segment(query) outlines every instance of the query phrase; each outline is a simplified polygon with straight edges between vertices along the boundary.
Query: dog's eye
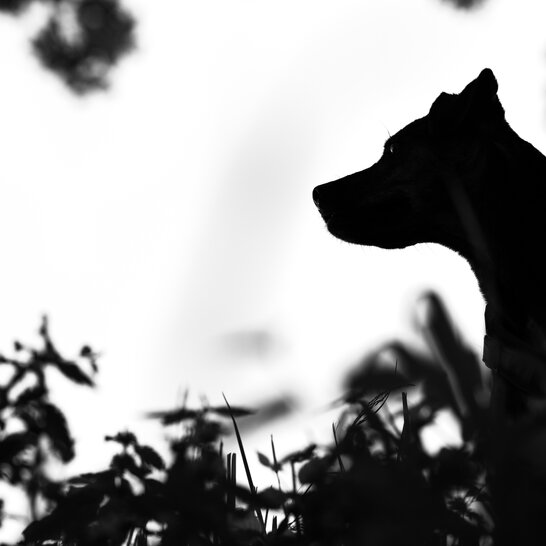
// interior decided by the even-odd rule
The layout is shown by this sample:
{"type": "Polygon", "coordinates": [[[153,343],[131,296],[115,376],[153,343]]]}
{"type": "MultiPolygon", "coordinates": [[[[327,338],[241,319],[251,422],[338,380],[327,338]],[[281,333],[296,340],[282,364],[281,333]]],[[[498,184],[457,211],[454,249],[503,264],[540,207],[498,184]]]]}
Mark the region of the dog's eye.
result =
{"type": "Polygon", "coordinates": [[[384,151],[385,155],[391,156],[398,153],[399,151],[399,147],[395,142],[391,141],[387,141],[385,144],[384,151]]]}

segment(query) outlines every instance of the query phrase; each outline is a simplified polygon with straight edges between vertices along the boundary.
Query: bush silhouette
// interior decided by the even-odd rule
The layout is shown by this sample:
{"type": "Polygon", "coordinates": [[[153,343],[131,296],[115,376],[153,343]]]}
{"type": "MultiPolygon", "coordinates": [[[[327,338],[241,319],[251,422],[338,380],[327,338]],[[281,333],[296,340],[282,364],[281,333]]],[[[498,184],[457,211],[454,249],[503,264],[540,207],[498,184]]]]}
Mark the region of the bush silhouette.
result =
{"type": "MultiPolygon", "coordinates": [[[[183,426],[183,433],[172,444],[172,460],[167,464],[153,448],[141,445],[131,432],[123,432],[105,439],[119,444],[119,451],[104,471],[83,474],[58,484],[44,481],[37,465],[32,467],[33,487],[16,480],[31,493],[49,499],[49,506],[24,530],[24,543],[103,544],[236,544],[332,544],[401,545],[486,544],[494,538],[497,521],[496,507],[503,504],[493,497],[490,482],[492,448],[496,448],[483,399],[488,390],[479,370],[479,359],[459,338],[440,299],[433,293],[423,296],[429,310],[424,329],[431,351],[427,355],[394,341],[369,354],[347,380],[344,396],[337,401],[341,414],[329,446],[311,445],[279,458],[272,438],[270,454],[258,453],[260,463],[270,469],[276,485],[261,489],[254,484],[238,425],[252,413],[249,409],[229,406],[192,408],[186,406],[149,415],[167,425],[183,426]],[[447,446],[432,454],[422,442],[423,432],[441,411],[450,411],[461,426],[461,445],[447,446]],[[231,427],[235,430],[248,486],[243,487],[236,481],[238,456],[224,453],[221,439],[231,427]],[[396,357],[396,366],[388,370],[379,357],[387,349],[396,357]],[[282,488],[279,474],[287,474],[292,487],[282,488]]],[[[60,357],[44,327],[44,348],[36,351],[17,344],[17,350],[29,352],[32,372],[52,365],[78,384],[92,384],[91,377],[77,364],[60,357]]],[[[68,428],[57,409],[55,427],[39,429],[52,440],[45,453],[65,460],[73,454],[68,428]]],[[[3,459],[8,468],[16,468],[17,456],[28,445],[23,442],[3,459]]],[[[95,370],[94,352],[86,346],[81,353],[95,370]]],[[[10,446],[10,435],[2,436],[2,453],[10,446]]],[[[498,463],[495,472],[513,476],[498,463]]],[[[504,449],[505,460],[512,461],[510,451],[504,449]]]]}

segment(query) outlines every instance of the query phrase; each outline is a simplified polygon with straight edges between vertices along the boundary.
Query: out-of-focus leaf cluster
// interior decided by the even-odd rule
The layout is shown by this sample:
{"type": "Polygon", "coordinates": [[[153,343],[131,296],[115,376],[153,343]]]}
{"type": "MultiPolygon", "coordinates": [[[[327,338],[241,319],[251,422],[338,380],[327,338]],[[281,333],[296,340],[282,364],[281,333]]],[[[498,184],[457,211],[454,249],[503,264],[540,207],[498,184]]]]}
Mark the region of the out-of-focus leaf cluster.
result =
{"type": "Polygon", "coordinates": [[[74,442],[63,412],[49,399],[48,370],[54,369],[75,384],[93,386],[93,376],[97,370],[96,355],[89,347],[84,347],[78,360],[68,360],[59,353],[50,336],[47,319],[44,317],[39,333],[41,340],[41,348],[35,348],[16,341],[12,357],[0,353],[0,368],[2,375],[0,386],[0,480],[23,490],[27,495],[30,505],[31,519],[39,516],[38,507],[40,503],[50,505],[58,497],[60,485],[48,476],[48,464],[55,459],[66,464],[75,457],[74,442]]]}
{"type": "Polygon", "coordinates": [[[458,8],[465,9],[471,9],[477,7],[481,5],[486,1],[484,0],[443,0],[454,5],[458,8]]]}
{"type": "MultiPolygon", "coordinates": [[[[75,92],[81,94],[108,87],[110,70],[125,55],[135,47],[135,21],[128,11],[120,5],[118,0],[40,0],[49,8],[49,15],[45,25],[33,39],[33,50],[44,66],[55,73],[75,92]]],[[[18,16],[36,0],[0,0],[0,10],[18,16]]]]}

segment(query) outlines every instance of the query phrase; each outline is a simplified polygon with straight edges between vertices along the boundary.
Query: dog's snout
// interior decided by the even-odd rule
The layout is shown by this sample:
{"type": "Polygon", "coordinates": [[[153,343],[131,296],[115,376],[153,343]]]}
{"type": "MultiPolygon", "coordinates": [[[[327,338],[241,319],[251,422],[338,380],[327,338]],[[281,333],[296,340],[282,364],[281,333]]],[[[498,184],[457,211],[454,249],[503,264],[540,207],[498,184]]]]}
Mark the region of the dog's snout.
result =
{"type": "Polygon", "coordinates": [[[319,187],[315,187],[313,190],[312,195],[314,204],[318,207],[316,208],[320,208],[319,201],[319,187]]]}

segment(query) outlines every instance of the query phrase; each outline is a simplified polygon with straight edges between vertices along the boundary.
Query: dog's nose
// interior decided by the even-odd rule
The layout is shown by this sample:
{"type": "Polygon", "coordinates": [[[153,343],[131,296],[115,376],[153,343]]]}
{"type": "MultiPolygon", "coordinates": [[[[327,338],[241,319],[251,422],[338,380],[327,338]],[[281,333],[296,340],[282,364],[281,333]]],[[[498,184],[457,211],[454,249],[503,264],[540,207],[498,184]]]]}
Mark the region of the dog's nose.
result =
{"type": "Polygon", "coordinates": [[[317,207],[318,209],[319,207],[319,188],[317,187],[316,186],[313,190],[312,195],[314,203],[317,207]]]}

